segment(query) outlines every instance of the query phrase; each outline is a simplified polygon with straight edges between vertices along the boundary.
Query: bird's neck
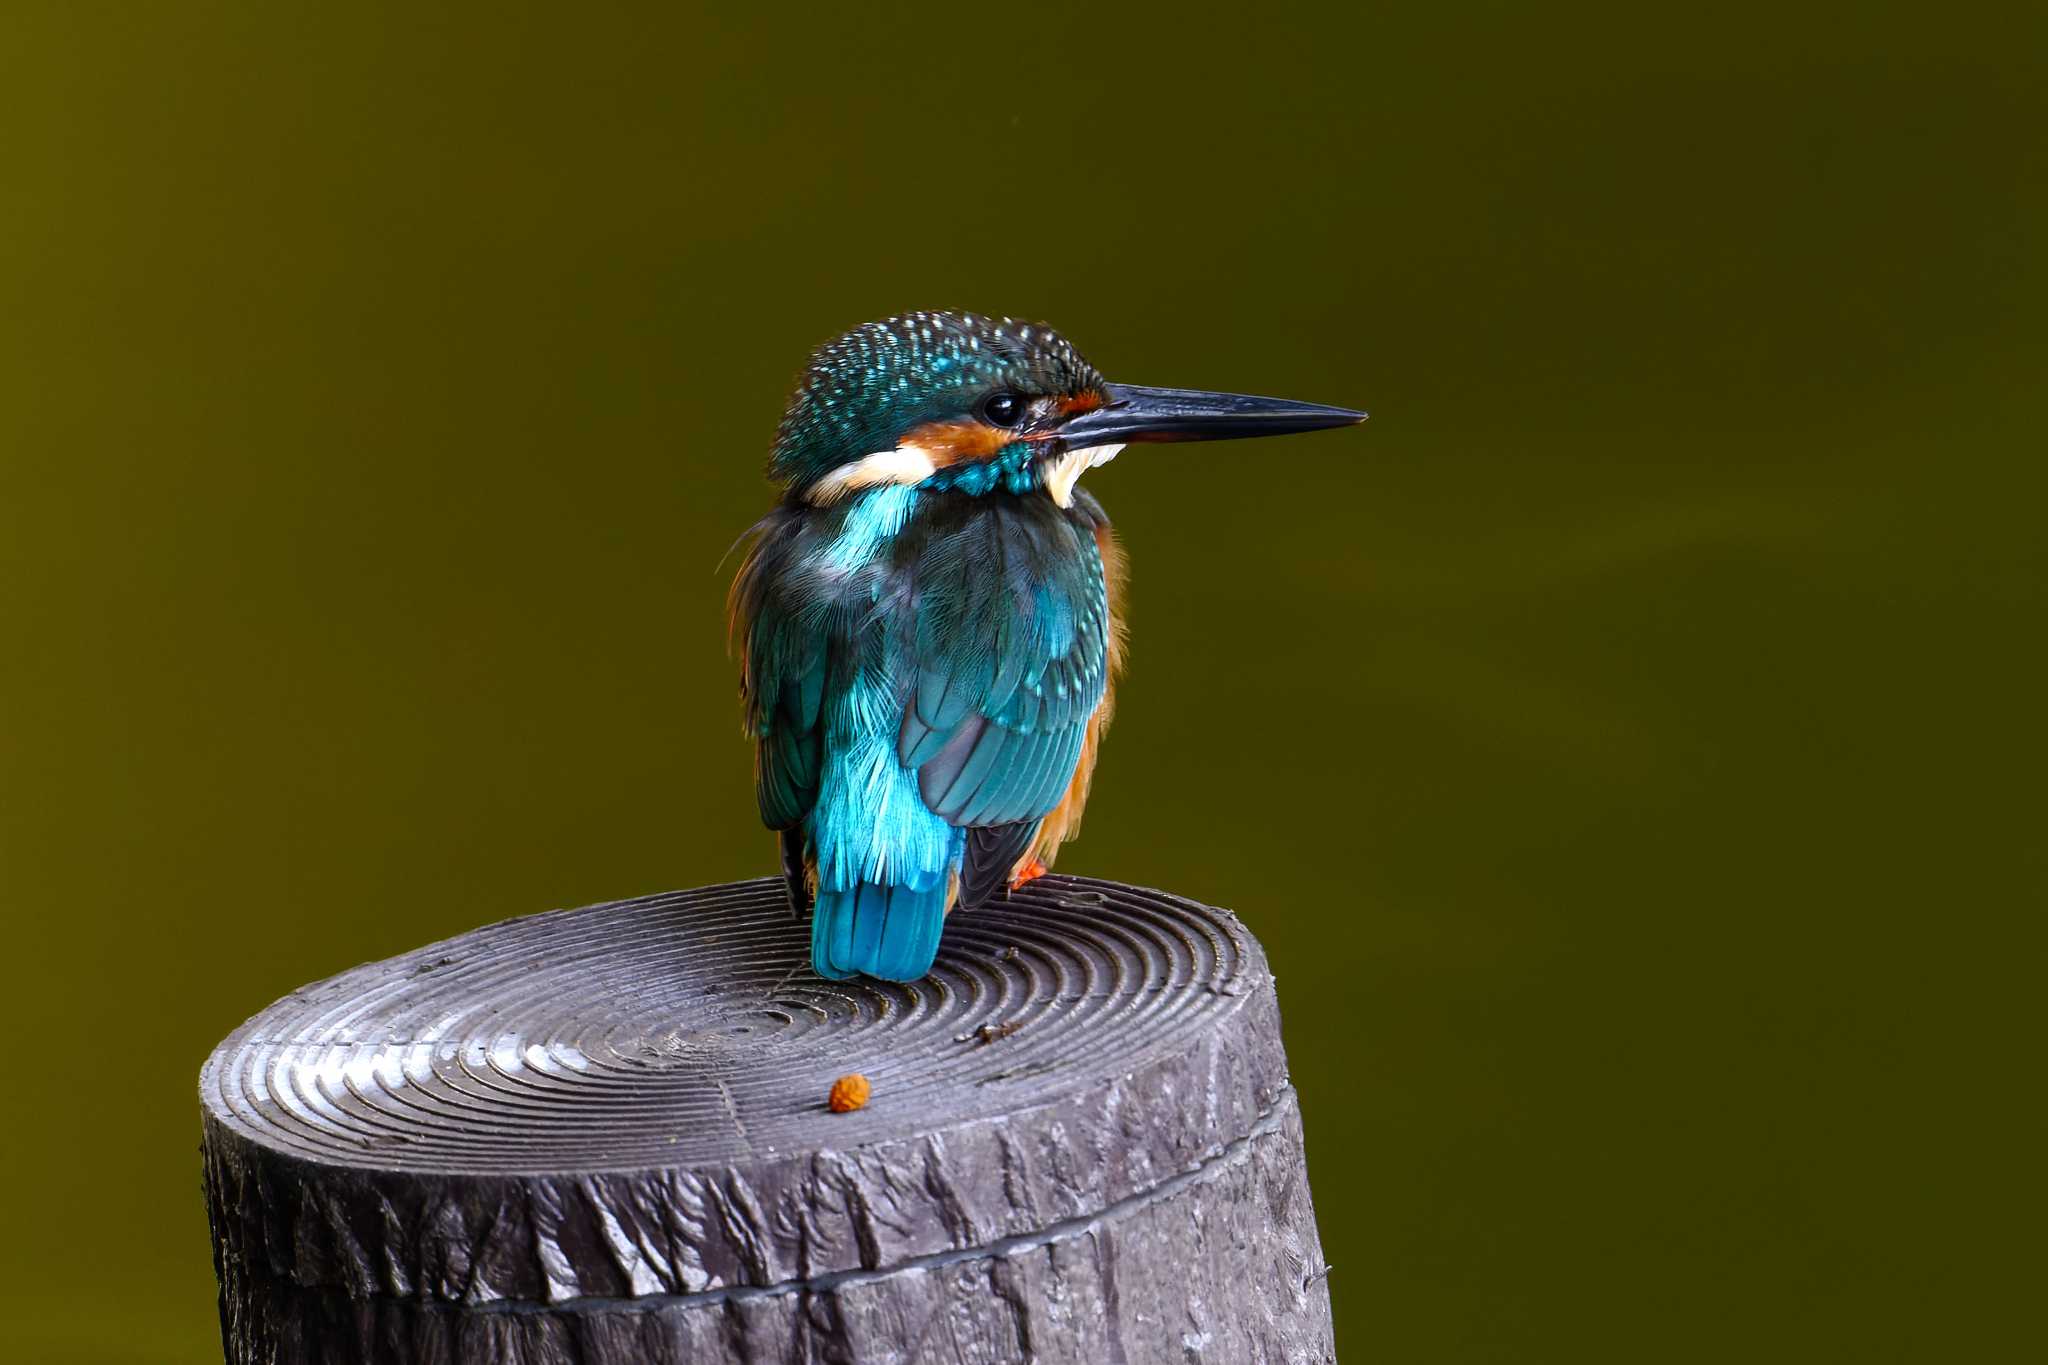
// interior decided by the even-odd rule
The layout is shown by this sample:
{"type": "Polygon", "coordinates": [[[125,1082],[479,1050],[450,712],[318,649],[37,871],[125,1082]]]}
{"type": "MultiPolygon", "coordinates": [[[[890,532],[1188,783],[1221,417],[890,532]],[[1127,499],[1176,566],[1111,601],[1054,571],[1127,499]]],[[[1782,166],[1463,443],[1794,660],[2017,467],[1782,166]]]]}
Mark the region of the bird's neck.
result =
{"type": "Polygon", "coordinates": [[[957,463],[937,470],[920,484],[921,488],[933,491],[954,490],[974,497],[999,493],[1020,496],[1032,493],[1041,487],[1037,447],[1018,441],[1004,448],[991,458],[957,463]]]}

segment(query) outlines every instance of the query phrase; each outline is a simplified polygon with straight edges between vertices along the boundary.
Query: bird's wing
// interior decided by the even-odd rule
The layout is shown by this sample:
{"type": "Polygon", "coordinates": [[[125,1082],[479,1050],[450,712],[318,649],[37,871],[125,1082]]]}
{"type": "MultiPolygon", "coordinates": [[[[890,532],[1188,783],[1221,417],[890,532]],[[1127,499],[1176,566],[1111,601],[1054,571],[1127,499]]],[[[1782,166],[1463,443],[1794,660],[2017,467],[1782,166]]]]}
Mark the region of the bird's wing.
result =
{"type": "Polygon", "coordinates": [[[1104,570],[1092,528],[1074,518],[997,504],[949,534],[934,536],[921,556],[908,673],[911,680],[898,739],[898,760],[917,772],[920,793],[927,807],[955,826],[982,828],[1037,822],[1061,800],[1080,758],[1089,719],[1105,694],[1109,624],[1104,570]]]}
{"type": "Polygon", "coordinates": [[[817,799],[822,741],[820,714],[825,672],[825,650],[822,638],[809,649],[798,648],[777,661],[778,676],[772,686],[773,702],[760,711],[753,726],[757,741],[757,797],[763,822],[771,829],[786,829],[799,824],[817,799]]]}
{"type": "Polygon", "coordinates": [[[816,802],[819,787],[823,736],[822,709],[831,652],[831,639],[802,601],[776,591],[785,577],[782,563],[794,542],[795,525],[773,525],[765,526],[735,582],[731,607],[734,631],[742,650],[742,694],[748,731],[756,740],[756,788],[761,817],[770,830],[787,830],[800,824],[816,802]]]}

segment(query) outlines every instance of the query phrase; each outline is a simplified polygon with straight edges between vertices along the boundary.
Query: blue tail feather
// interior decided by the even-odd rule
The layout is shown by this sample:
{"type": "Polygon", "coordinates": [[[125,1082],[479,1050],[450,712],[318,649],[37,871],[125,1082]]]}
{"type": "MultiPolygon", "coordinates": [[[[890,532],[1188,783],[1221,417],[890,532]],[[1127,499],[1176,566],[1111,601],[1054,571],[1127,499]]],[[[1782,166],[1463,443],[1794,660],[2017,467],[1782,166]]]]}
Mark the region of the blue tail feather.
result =
{"type": "Polygon", "coordinates": [[[812,928],[813,966],[819,975],[837,980],[857,974],[901,982],[917,981],[928,973],[938,951],[948,894],[947,880],[940,878],[935,886],[922,891],[863,882],[849,889],[819,892],[813,913],[812,928]]]}

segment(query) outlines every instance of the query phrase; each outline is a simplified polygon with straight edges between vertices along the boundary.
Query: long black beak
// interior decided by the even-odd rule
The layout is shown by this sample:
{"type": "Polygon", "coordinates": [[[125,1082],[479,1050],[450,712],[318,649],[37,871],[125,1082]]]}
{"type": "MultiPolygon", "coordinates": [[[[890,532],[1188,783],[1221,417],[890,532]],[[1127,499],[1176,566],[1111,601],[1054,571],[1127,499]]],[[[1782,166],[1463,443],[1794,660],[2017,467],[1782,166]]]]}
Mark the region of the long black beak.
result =
{"type": "Polygon", "coordinates": [[[1112,384],[1107,386],[1111,400],[1106,406],[1069,418],[1057,431],[1069,449],[1117,443],[1218,440],[1285,434],[1350,425],[1367,420],[1364,412],[1332,406],[1229,393],[1112,384]]]}

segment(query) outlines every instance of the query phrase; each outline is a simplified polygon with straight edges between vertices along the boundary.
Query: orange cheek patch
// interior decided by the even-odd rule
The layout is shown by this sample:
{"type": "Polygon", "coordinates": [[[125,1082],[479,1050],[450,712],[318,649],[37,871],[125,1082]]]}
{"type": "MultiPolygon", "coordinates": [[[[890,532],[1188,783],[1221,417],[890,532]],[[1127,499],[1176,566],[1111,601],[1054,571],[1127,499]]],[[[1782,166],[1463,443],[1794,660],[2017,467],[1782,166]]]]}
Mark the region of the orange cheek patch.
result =
{"type": "Polygon", "coordinates": [[[935,467],[942,468],[965,461],[991,457],[1018,438],[1015,432],[996,428],[977,421],[968,420],[951,422],[931,422],[912,429],[899,438],[899,446],[914,446],[925,453],[935,467]]]}
{"type": "Polygon", "coordinates": [[[1104,406],[1105,400],[1103,394],[1090,391],[1062,397],[1057,401],[1057,406],[1062,415],[1069,416],[1095,411],[1104,406]]]}

